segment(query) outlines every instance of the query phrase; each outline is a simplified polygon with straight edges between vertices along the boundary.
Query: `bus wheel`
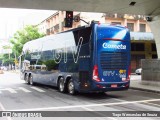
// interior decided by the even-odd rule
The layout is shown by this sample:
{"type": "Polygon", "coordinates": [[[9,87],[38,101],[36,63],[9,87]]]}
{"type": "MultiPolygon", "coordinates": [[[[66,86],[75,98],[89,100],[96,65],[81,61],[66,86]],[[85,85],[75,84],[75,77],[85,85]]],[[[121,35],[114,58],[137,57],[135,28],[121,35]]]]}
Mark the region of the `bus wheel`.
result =
{"type": "Polygon", "coordinates": [[[59,81],[58,87],[59,91],[64,93],[66,91],[65,88],[64,78],[62,76],[59,81]]]}
{"type": "Polygon", "coordinates": [[[76,94],[75,87],[72,79],[70,79],[68,83],[68,87],[67,85],[68,89],[69,94],[73,95],[76,94]]]}
{"type": "Polygon", "coordinates": [[[29,79],[27,73],[25,76],[25,83],[29,84],[29,79]]]}
{"type": "Polygon", "coordinates": [[[32,75],[30,75],[29,80],[30,85],[34,85],[33,79],[32,75]]]}

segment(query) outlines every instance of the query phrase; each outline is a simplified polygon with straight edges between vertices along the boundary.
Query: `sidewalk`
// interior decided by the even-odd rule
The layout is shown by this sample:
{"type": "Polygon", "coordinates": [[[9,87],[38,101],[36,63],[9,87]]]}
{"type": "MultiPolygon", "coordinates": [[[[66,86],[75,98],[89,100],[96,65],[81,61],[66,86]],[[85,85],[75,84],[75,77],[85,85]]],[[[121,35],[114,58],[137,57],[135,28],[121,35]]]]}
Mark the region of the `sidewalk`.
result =
{"type": "Polygon", "coordinates": [[[160,93],[160,84],[158,85],[159,84],[155,85],[151,84],[146,84],[146,83],[141,81],[141,76],[139,76],[139,78],[133,76],[135,75],[132,75],[131,78],[130,85],[130,89],[143,90],[144,91],[153,92],[160,93]]]}

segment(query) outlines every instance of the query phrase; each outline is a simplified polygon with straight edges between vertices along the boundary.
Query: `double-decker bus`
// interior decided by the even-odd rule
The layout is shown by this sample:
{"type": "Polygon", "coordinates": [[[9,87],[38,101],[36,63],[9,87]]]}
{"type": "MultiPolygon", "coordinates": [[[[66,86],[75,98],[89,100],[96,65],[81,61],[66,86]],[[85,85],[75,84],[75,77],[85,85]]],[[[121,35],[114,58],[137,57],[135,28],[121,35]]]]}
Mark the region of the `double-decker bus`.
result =
{"type": "Polygon", "coordinates": [[[130,34],[128,29],[119,25],[102,24],[92,23],[91,25],[78,28],[67,31],[57,34],[48,36],[27,42],[23,47],[23,51],[19,59],[21,74],[21,79],[23,79],[29,84],[33,85],[37,83],[59,87],[58,88],[60,92],[67,92],[70,94],[74,94],[77,92],[100,92],[113,91],[126,90],[129,88],[130,80],[130,34]]]}

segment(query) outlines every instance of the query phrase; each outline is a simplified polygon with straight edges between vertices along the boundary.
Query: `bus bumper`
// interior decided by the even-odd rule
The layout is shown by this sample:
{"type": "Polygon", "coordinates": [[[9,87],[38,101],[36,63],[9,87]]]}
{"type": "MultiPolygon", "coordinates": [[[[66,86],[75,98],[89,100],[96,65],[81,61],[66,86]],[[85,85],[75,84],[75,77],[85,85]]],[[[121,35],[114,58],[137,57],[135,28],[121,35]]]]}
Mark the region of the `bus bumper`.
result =
{"type": "Polygon", "coordinates": [[[80,92],[86,92],[84,93],[89,92],[100,92],[115,91],[128,90],[130,85],[130,81],[125,81],[127,82],[114,83],[100,82],[96,82],[92,83],[92,84],[88,89],[84,89],[82,90],[81,88],[80,92]]]}
{"type": "Polygon", "coordinates": [[[130,85],[130,81],[126,81],[128,82],[113,83],[101,82],[97,82],[93,83],[91,90],[93,92],[100,92],[115,91],[128,90],[130,85]]]}

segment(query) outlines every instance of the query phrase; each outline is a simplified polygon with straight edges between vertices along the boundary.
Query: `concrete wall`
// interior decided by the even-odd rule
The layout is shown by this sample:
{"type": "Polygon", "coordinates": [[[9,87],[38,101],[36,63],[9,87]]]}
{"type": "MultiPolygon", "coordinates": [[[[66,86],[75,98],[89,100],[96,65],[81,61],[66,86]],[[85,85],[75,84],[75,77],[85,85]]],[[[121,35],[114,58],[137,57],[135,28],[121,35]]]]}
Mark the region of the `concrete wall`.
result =
{"type": "Polygon", "coordinates": [[[154,34],[154,37],[157,48],[157,54],[159,59],[160,57],[160,46],[159,48],[160,44],[160,28],[159,30],[160,26],[160,15],[158,16],[156,16],[151,19],[154,19],[150,22],[148,22],[149,25],[153,34],[154,34]]]}
{"type": "Polygon", "coordinates": [[[158,86],[156,85],[160,85],[160,59],[143,59],[142,61],[141,59],[142,69],[142,83],[145,84],[152,84],[158,86]]]}

